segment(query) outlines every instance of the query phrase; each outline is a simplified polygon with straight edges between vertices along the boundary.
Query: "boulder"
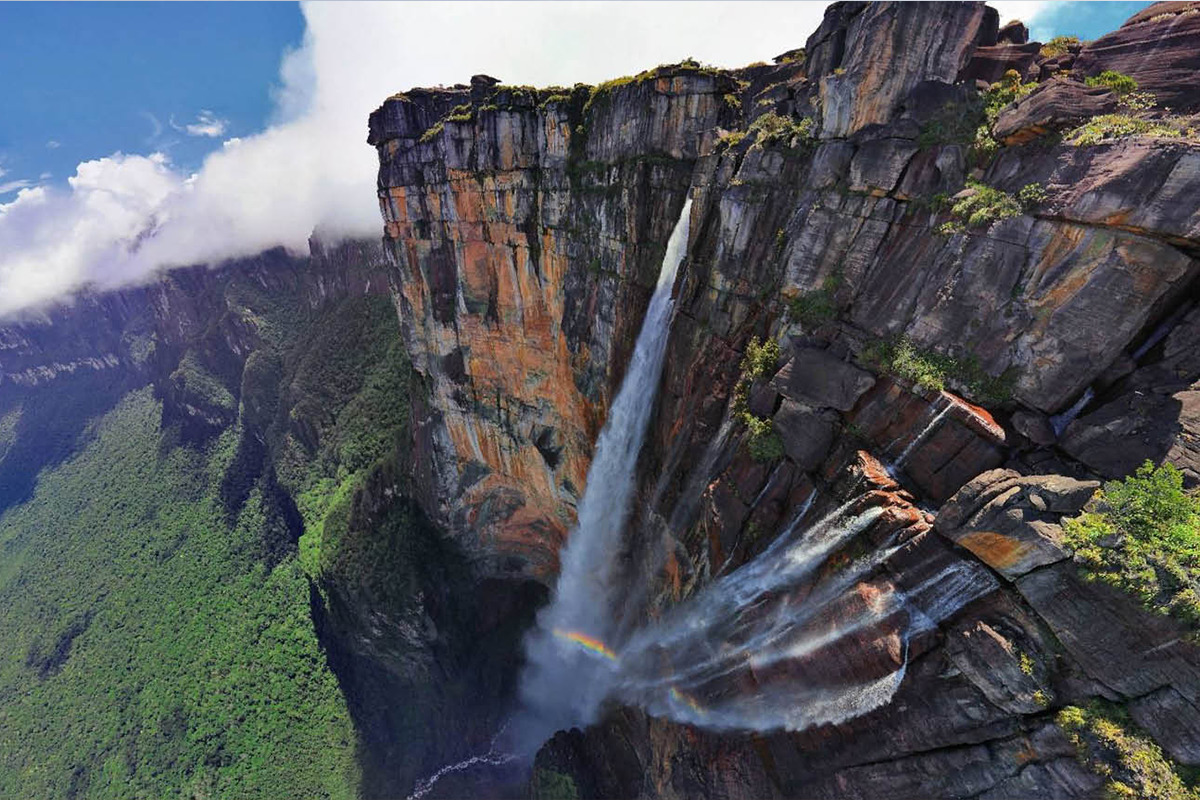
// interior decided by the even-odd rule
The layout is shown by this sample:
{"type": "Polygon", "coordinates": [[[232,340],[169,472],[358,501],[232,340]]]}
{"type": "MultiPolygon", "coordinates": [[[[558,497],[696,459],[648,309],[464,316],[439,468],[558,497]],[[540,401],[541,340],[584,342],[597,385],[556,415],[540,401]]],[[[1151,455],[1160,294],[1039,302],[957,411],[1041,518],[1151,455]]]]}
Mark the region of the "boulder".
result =
{"type": "Polygon", "coordinates": [[[820,407],[828,407],[843,411],[849,411],[862,395],[875,384],[875,379],[870,373],[851,364],[826,350],[807,347],[798,347],[793,350],[792,356],[776,375],[771,384],[777,392],[792,400],[820,407]]]}
{"type": "Polygon", "coordinates": [[[935,529],[1010,580],[1014,580],[1036,568],[1064,560],[1071,554],[1061,546],[1061,529],[1058,523],[1061,516],[1078,513],[1099,486],[1097,481],[1081,481],[1060,475],[1022,476],[1011,470],[999,469],[987,472],[970,481],[944,505],[935,521],[935,529]]]}
{"type": "Polygon", "coordinates": [[[1146,460],[1156,462],[1169,461],[1184,471],[1189,486],[1200,484],[1200,383],[1187,390],[1173,393],[1160,393],[1138,389],[1126,391],[1094,411],[1073,421],[1064,432],[1060,444],[1064,451],[1106,478],[1120,478],[1131,473],[1146,460]]]}
{"type": "Polygon", "coordinates": [[[988,47],[980,47],[975,50],[970,60],[959,76],[960,81],[982,80],[990,84],[1000,81],[1008,70],[1014,70],[1024,79],[1029,77],[1034,68],[1041,46],[1039,42],[1014,44],[1006,43],[988,47]]]}
{"type": "Polygon", "coordinates": [[[1000,28],[997,35],[997,44],[1026,44],[1029,40],[1029,32],[1024,23],[1019,20],[1012,20],[1000,28]]]}
{"type": "Polygon", "coordinates": [[[801,470],[810,471],[816,469],[824,460],[832,444],[837,416],[834,412],[817,410],[791,399],[785,399],[774,417],[773,427],[782,440],[786,454],[801,470]]]}
{"type": "Polygon", "coordinates": [[[1081,82],[1062,78],[1051,78],[1028,95],[1005,108],[998,117],[994,129],[994,135],[1008,145],[1020,144],[1054,131],[1069,129],[1094,116],[1114,112],[1117,108],[1117,98],[1112,91],[1104,87],[1090,87],[1081,82]]]}

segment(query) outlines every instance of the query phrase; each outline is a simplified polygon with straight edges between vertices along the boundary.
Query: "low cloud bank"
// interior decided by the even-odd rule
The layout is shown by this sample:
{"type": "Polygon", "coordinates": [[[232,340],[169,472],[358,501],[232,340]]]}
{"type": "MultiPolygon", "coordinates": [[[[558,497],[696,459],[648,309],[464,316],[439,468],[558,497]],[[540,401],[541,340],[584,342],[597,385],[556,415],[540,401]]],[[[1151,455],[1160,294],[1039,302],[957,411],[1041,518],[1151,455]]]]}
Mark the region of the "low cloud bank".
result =
{"type": "MultiPolygon", "coordinates": [[[[114,154],[81,163],[66,187],[10,182],[20,192],[0,208],[0,316],[44,306],[85,285],[106,288],[142,281],[161,269],[179,265],[217,262],[280,245],[302,253],[313,229],[339,236],[377,236],[381,229],[375,193],[375,152],[365,144],[367,115],[389,94],[415,86],[466,82],[472,74],[485,72],[510,83],[549,84],[591,83],[690,56],[720,66],[740,66],[802,45],[822,19],[824,3],[621,2],[357,3],[349,4],[314,2],[302,6],[307,28],[301,48],[282,57],[273,124],[255,136],[226,140],[193,175],[175,168],[166,154],[114,154]]],[[[204,112],[184,128],[191,135],[221,137],[226,122],[204,112]]],[[[1042,4],[1021,2],[1010,12],[1030,19],[1042,4]]]]}

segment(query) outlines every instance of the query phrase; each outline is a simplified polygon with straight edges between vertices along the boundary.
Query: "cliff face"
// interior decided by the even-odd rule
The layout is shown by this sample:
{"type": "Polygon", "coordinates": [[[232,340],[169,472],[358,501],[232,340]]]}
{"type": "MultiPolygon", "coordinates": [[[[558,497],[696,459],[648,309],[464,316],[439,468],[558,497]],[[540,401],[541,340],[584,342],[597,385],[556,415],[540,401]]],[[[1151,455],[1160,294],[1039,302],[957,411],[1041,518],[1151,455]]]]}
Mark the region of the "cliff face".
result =
{"type": "Polygon", "coordinates": [[[102,293],[80,293],[66,304],[5,321],[0,327],[0,414],[13,420],[0,452],[0,510],[27,497],[39,470],[70,455],[90,418],[109,409],[130,389],[152,384],[165,404],[164,425],[181,422],[189,439],[203,442],[236,421],[243,369],[249,356],[270,341],[275,331],[263,319],[285,310],[299,320],[348,297],[389,297],[389,274],[383,254],[376,245],[350,243],[326,249],[315,241],[312,259],[291,258],[280,249],[215,268],[199,267],[170,271],[146,286],[102,293]]]}
{"type": "MultiPolygon", "coordinates": [[[[641,631],[707,603],[749,566],[837,530],[814,568],[734,609],[729,636],[702,643],[715,658],[780,615],[787,653],[768,640],[685,697],[613,700],[597,725],[559,733],[540,751],[528,788],[483,772],[455,771],[430,796],[505,792],[612,797],[1095,797],[1106,780],[1077,758],[1081,745],[1055,719],[1061,707],[1108,701],[1178,764],[1200,764],[1200,660],[1190,628],[1081,573],[1062,526],[1088,504],[1102,479],[1123,477],[1147,460],[1177,464],[1191,487],[1200,483],[1200,144],[1195,135],[1196,4],[1157,3],[1105,38],[1045,50],[980,3],[834,3],[804,49],[735,71],[682,62],[595,87],[511,87],[490,78],[392,96],[370,117],[370,143],[378,149],[383,246],[347,244],[296,260],[277,251],[216,269],[177,270],[144,288],[76,298],[73,306],[0,326],[0,511],[28,497],[39,470],[68,456],[93,418],[134,388],[151,384],[182,447],[232,442],[220,497],[232,514],[258,489],[277,537],[255,551],[267,564],[296,553],[312,582],[312,614],[361,736],[365,796],[402,796],[440,765],[484,751],[512,708],[523,633],[553,586],[600,431],[624,375],[674,224],[691,196],[690,241],[674,287],[675,311],[650,431],[637,463],[633,513],[619,554],[622,627],[641,631]],[[725,712],[759,708],[768,696],[803,724],[733,725],[725,712]],[[1110,69],[1130,75],[1158,100],[1129,98],[1083,80],[1110,69]],[[813,524],[840,507],[848,528],[813,524]],[[757,340],[778,343],[779,358],[761,357],[757,340]]],[[[692,653],[654,652],[681,674],[692,653]]]]}
{"type": "MultiPolygon", "coordinates": [[[[75,456],[93,437],[94,421],[136,390],[149,386],[162,405],[160,457],[213,458],[222,512],[235,522],[261,507],[265,520],[242,556],[264,575],[281,565],[295,572],[302,594],[286,598],[302,613],[291,621],[319,637],[325,655],[314,667],[323,676],[330,667],[341,685],[340,699],[356,726],[359,741],[341,744],[356,753],[367,795],[393,796],[408,791],[417,777],[489,737],[511,691],[517,664],[505,665],[546,590],[533,583],[496,585],[477,575],[459,548],[433,526],[412,499],[409,405],[420,400],[399,334],[392,294],[393,273],[379,243],[348,242],[329,247],[313,240],[311,257],[299,258],[277,251],[219,266],[174,270],[143,287],[74,298],[73,303],[0,326],[0,514],[32,497],[40,474],[75,456]]],[[[99,691],[126,691],[109,683],[99,691]]],[[[72,586],[55,589],[69,598],[72,586]]]]}
{"type": "MultiPolygon", "coordinates": [[[[1091,796],[1103,781],[1080,765],[1053,712],[1098,696],[1121,703],[1176,761],[1196,763],[1200,660],[1176,623],[1149,615],[1124,594],[1082,581],[1061,539],[1060,519],[1078,513],[1104,478],[1125,475],[1146,459],[1175,463],[1197,482],[1195,300],[1200,247],[1200,145],[1191,133],[1143,126],[1141,135],[1083,136],[1076,128],[1123,101],[1082,78],[1118,68],[1179,105],[1137,116],[1187,128],[1181,71],[1198,46],[1187,9],[1170,4],[1089,45],[1046,54],[980,4],[834,4],[803,52],[729,73],[682,63],[594,88],[532,90],[477,76],[469,87],[417,90],[390,98],[370,119],[370,141],[380,153],[379,189],[403,332],[429,399],[416,413],[417,491],[430,516],[465,549],[480,575],[550,583],[582,489],[596,433],[621,378],[670,230],[690,188],[691,232],[652,430],[638,465],[637,500],[622,559],[630,624],[656,619],[762,552],[807,502],[816,516],[871,488],[855,506],[881,515],[840,550],[844,561],[875,553],[879,562],[854,585],[859,599],[907,597],[908,607],[773,672],[741,667],[733,684],[748,700],[787,674],[836,689],[902,670],[891,702],[856,717],[794,733],[718,733],[615,706],[603,724],[557,736],[539,755],[538,770],[566,774],[584,796],[1091,796]],[[734,394],[752,336],[781,342],[780,362],[743,386],[748,413],[771,422],[779,446],[756,458],[734,394]],[[1154,68],[1134,69],[1131,52],[1154,53],[1154,68]],[[936,625],[914,635],[914,606],[936,625]],[[981,95],[975,79],[1001,80],[1009,83],[981,95]],[[912,364],[937,365],[933,382],[912,364]],[[929,587],[949,581],[954,597],[929,587]]],[[[850,600],[830,617],[850,627],[858,608],[850,600]]]]}
{"type": "Polygon", "coordinates": [[[398,270],[398,304],[402,327],[416,367],[426,380],[431,403],[417,442],[424,502],[444,528],[467,541],[487,574],[549,578],[556,569],[556,552],[573,520],[575,504],[584,485],[593,442],[625,364],[701,148],[714,144],[717,126],[732,124],[736,111],[722,98],[736,88],[732,77],[682,67],[600,93],[496,86],[481,76],[472,88],[392,97],[371,119],[371,141],[380,152],[380,205],[386,221],[386,240],[398,270]],[[461,101],[462,107],[438,123],[438,111],[461,101]]]}

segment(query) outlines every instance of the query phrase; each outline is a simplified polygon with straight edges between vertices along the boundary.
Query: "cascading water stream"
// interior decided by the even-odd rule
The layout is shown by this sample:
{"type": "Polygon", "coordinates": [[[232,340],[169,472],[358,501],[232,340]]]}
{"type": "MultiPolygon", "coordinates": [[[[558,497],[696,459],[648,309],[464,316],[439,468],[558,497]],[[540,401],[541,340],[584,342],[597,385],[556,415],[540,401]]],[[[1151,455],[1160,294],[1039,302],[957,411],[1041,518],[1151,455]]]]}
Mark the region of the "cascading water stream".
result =
{"type": "MultiPolygon", "coordinates": [[[[797,730],[859,716],[890,701],[906,674],[910,641],[986,589],[975,576],[948,569],[905,591],[871,577],[901,546],[894,537],[832,571],[829,561],[869,529],[885,512],[878,506],[851,514],[860,494],[811,525],[801,526],[816,494],[811,495],[779,536],[753,560],[723,575],[658,619],[631,631],[617,629],[623,598],[614,597],[618,563],[631,510],[636,465],[657,394],[673,310],[672,287],[686,251],[691,203],[688,199],[670,237],[658,279],[624,379],[597,442],[575,528],[562,551],[562,568],[550,603],[525,641],[526,661],[519,688],[521,708],[493,740],[487,752],[445,767],[416,785],[413,800],[427,794],[441,777],[477,767],[527,763],[554,731],[593,723],[603,702],[610,697],[645,708],[651,714],[712,729],[797,730]],[[620,635],[620,654],[606,644],[620,635]]],[[[936,430],[953,406],[951,402],[932,416],[889,469],[900,469],[911,453],[936,430]]],[[[696,480],[704,480],[731,427],[727,421],[708,453],[696,480]]]]}
{"type": "Polygon", "coordinates": [[[598,440],[578,513],[578,522],[562,552],[562,568],[550,605],[539,614],[537,625],[526,640],[527,665],[521,681],[521,698],[526,711],[514,721],[514,740],[519,749],[536,748],[553,730],[589,722],[607,694],[612,665],[579,649],[580,644],[602,655],[609,655],[601,644],[611,633],[616,562],[630,510],[636,464],[650,418],[659,383],[674,303],[671,294],[678,268],[686,253],[691,203],[690,197],[685,203],[667,245],[657,284],[644,319],[629,367],[598,440]]]}
{"type": "Polygon", "coordinates": [[[496,734],[487,752],[443,767],[418,783],[408,800],[420,800],[445,776],[481,766],[502,766],[522,757],[529,758],[554,731],[589,722],[608,693],[614,656],[602,642],[612,628],[612,582],[621,535],[629,516],[636,463],[649,422],[661,374],[674,304],[671,295],[679,266],[686,254],[692,200],[687,198],[669,239],[654,293],[649,303],[628,369],[598,440],[578,513],[578,522],[562,552],[562,567],[550,605],[539,614],[537,624],[526,639],[527,664],[521,678],[522,710],[496,734]],[[497,745],[503,737],[508,745],[502,750],[497,745]]]}
{"type": "Polygon", "coordinates": [[[895,477],[895,471],[902,469],[907,460],[914,450],[933,434],[942,421],[950,412],[955,405],[951,400],[942,410],[932,417],[926,425],[908,444],[897,459],[889,465],[888,470],[895,477]]]}

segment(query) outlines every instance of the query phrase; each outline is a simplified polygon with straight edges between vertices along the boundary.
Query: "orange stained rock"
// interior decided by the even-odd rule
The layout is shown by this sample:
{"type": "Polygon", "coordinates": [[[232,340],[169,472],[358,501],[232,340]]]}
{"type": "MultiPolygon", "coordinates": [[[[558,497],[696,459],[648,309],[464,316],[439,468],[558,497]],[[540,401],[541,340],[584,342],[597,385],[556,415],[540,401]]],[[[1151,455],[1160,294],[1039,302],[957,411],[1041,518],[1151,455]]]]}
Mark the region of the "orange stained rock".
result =
{"type": "MultiPolygon", "coordinates": [[[[1086,229],[1080,226],[1060,224],[1054,226],[1048,242],[1040,251],[1026,290],[1028,294],[1036,294],[1046,274],[1064,262],[1076,250],[1086,233],[1086,229]]],[[[1045,300],[1035,300],[1035,305],[1043,305],[1045,300]]]]}
{"type": "Polygon", "coordinates": [[[671,600],[680,600],[682,586],[680,566],[676,555],[673,549],[669,549],[667,553],[663,568],[666,584],[670,591],[671,600]]]}
{"type": "Polygon", "coordinates": [[[889,584],[868,583],[864,582],[856,585],[852,591],[862,605],[876,613],[882,611],[887,605],[894,592],[889,584]]]}
{"type": "Polygon", "coordinates": [[[858,450],[857,456],[864,478],[868,484],[886,490],[894,490],[899,488],[899,484],[894,480],[880,461],[867,450],[858,450]]]}
{"type": "Polygon", "coordinates": [[[982,435],[1001,443],[1005,442],[1006,436],[1002,426],[997,423],[994,418],[986,409],[973,404],[958,396],[948,392],[942,391],[941,396],[948,402],[952,403],[965,413],[966,418],[964,421],[982,435]]]}
{"type": "Polygon", "coordinates": [[[969,550],[990,566],[998,569],[1007,568],[1020,563],[1033,549],[1030,544],[993,532],[982,531],[970,533],[958,539],[958,543],[969,550]]]}
{"type": "Polygon", "coordinates": [[[1028,736],[1023,736],[1021,744],[1021,748],[1015,753],[1015,760],[1018,765],[1022,765],[1033,762],[1040,761],[1042,758],[1032,741],[1028,736]]]}
{"type": "Polygon", "coordinates": [[[900,528],[917,524],[923,520],[923,514],[919,509],[907,504],[893,505],[885,510],[880,519],[881,522],[900,528]]]}

